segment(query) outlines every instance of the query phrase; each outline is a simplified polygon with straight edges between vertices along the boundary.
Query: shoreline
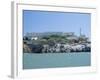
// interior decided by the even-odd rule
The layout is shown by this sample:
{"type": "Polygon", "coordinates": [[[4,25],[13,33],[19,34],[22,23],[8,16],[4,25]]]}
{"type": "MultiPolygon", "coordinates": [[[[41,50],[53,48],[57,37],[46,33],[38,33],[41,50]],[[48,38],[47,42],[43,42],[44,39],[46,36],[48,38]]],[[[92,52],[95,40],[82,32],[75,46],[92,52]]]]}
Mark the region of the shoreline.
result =
{"type": "Polygon", "coordinates": [[[25,54],[91,54],[91,52],[70,52],[68,53],[22,53],[25,54]]]}

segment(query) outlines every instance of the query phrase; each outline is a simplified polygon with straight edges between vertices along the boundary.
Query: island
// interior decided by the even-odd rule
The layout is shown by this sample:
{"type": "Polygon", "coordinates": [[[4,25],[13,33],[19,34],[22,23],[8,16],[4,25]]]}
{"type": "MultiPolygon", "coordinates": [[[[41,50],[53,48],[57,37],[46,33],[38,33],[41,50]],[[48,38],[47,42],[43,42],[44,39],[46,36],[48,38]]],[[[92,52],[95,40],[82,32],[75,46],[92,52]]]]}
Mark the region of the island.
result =
{"type": "Polygon", "coordinates": [[[78,36],[73,33],[75,32],[48,32],[38,33],[34,32],[32,33],[27,33],[23,38],[23,53],[65,53],[80,52],[90,52],[91,50],[91,43],[89,39],[89,38],[84,35],[80,33],[80,35],[78,36]]]}

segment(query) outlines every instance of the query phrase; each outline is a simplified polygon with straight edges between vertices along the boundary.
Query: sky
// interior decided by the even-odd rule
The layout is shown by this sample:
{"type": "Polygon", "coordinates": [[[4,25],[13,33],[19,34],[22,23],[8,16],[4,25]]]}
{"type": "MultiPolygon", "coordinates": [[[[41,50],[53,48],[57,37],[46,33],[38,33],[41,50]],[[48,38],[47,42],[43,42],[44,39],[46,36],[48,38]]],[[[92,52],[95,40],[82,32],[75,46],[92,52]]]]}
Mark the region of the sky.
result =
{"type": "Polygon", "coordinates": [[[85,35],[90,38],[91,26],[91,14],[87,13],[83,13],[67,12],[59,12],[43,11],[27,10],[23,10],[23,30],[25,31],[23,31],[25,35],[28,31],[29,33],[32,32],[74,32],[78,37],[80,34],[80,27],[81,29],[81,33],[85,35]]]}

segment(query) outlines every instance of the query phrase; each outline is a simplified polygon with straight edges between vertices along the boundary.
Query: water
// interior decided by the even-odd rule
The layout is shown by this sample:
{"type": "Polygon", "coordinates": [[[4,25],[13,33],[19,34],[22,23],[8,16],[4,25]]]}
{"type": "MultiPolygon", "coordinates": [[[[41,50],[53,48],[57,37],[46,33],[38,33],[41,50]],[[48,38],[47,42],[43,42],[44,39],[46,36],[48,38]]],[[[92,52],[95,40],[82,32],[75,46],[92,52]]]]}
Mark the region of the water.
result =
{"type": "Polygon", "coordinates": [[[23,58],[23,69],[32,69],[45,68],[49,68],[64,67],[77,67],[86,66],[90,66],[91,64],[91,56],[90,52],[83,52],[79,53],[49,53],[45,54],[47,53],[43,54],[36,54],[28,53],[24,53],[23,58]]]}

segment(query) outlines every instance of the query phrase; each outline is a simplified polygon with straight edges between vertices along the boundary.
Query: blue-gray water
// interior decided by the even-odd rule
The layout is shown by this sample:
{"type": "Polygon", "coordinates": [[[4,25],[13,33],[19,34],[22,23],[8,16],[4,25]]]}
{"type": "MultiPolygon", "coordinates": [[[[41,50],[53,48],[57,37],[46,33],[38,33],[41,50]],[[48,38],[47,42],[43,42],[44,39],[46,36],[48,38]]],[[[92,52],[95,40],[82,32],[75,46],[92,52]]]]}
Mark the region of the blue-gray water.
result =
{"type": "Polygon", "coordinates": [[[23,54],[23,69],[32,69],[45,68],[49,68],[64,67],[75,67],[86,66],[90,66],[91,64],[91,56],[90,52],[82,52],[80,53],[49,53],[45,54],[47,53],[42,54],[38,54],[26,53],[23,54]]]}

